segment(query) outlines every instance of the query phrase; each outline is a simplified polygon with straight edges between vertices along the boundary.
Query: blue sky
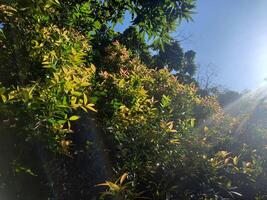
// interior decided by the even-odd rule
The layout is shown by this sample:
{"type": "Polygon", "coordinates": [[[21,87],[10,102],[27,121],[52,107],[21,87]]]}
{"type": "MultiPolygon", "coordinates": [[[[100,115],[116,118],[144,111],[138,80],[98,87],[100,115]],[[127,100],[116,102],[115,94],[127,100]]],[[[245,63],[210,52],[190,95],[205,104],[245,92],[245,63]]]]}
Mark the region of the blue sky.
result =
{"type": "MultiPolygon", "coordinates": [[[[255,89],[267,76],[267,0],[198,0],[196,12],[193,16],[194,22],[182,22],[173,35],[178,36],[177,39],[181,40],[184,36],[189,38],[181,43],[185,50],[191,49],[197,52],[196,62],[200,67],[200,72],[205,72],[207,67],[217,74],[213,82],[230,89],[241,91],[245,89],[255,89]]],[[[128,14],[123,25],[115,27],[119,31],[123,31],[130,22],[128,14]]]]}
{"type": "Polygon", "coordinates": [[[177,30],[176,35],[190,36],[188,40],[183,41],[182,46],[186,49],[194,49],[197,53],[197,62],[200,66],[200,70],[205,71],[205,67],[210,65],[217,75],[215,81],[225,87],[236,90],[253,89],[263,82],[267,75],[267,0],[198,0],[196,12],[193,16],[194,22],[183,22],[177,30]]]}

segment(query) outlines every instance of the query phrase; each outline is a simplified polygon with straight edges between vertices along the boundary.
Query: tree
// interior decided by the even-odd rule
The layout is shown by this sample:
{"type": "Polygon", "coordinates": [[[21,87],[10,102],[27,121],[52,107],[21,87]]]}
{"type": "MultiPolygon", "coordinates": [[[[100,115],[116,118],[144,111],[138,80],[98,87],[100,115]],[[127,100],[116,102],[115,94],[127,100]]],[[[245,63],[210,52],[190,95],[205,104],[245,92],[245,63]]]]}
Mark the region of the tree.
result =
{"type": "MultiPolygon", "coordinates": [[[[48,164],[55,162],[62,173],[51,175],[51,179],[60,181],[56,183],[45,183],[55,186],[49,189],[54,191],[56,198],[68,198],[70,194],[78,195],[77,199],[82,199],[91,192],[89,188],[86,193],[82,193],[83,189],[78,184],[77,189],[70,187],[68,192],[63,189],[68,182],[64,177],[70,177],[71,171],[78,162],[82,162],[89,159],[87,153],[79,153],[81,160],[77,158],[77,152],[87,152],[88,141],[82,137],[77,138],[73,135],[81,130],[80,126],[75,127],[75,122],[79,120],[83,112],[93,114],[98,108],[100,114],[102,107],[96,108],[95,104],[97,99],[96,94],[102,93],[94,89],[99,81],[99,74],[105,69],[112,71],[111,67],[105,64],[104,68],[95,61],[102,56],[101,49],[105,41],[112,42],[117,35],[113,30],[114,25],[122,20],[126,10],[132,14],[133,27],[138,30],[139,36],[146,34],[150,37],[154,37],[154,41],[160,44],[169,40],[169,34],[176,26],[178,21],[184,19],[190,19],[190,15],[195,6],[195,1],[189,0],[140,1],[132,0],[123,1],[71,0],[64,1],[52,0],[38,0],[7,1],[3,0],[0,5],[0,22],[1,26],[0,43],[0,75],[1,89],[0,100],[1,120],[10,121],[10,123],[3,124],[3,130],[17,132],[27,142],[18,147],[22,152],[27,145],[34,152],[41,152],[39,158],[30,162],[42,163],[45,171],[52,171],[48,164]],[[68,156],[75,157],[74,161],[68,160],[68,156]],[[50,156],[54,159],[46,159],[50,156]],[[79,147],[78,143],[83,145],[79,147]]],[[[23,169],[27,172],[41,172],[23,161],[23,157],[14,158],[25,166],[15,165],[13,169],[8,170],[7,179],[14,180],[9,172],[13,170],[23,169]]],[[[77,182],[82,181],[81,165],[77,172],[77,182]]],[[[94,172],[91,186],[98,180],[94,172]]],[[[5,181],[7,191],[13,187],[5,181]]],[[[10,193],[22,195],[18,190],[10,193]]],[[[24,196],[21,198],[32,198],[24,196]]]]}
{"type": "Polygon", "coordinates": [[[154,56],[155,64],[154,64],[157,68],[161,68],[166,67],[176,75],[181,82],[188,83],[193,82],[194,80],[193,76],[195,75],[196,70],[195,57],[196,53],[192,50],[190,50],[184,53],[184,52],[180,45],[178,41],[174,40],[169,44],[168,43],[164,44],[164,48],[159,50],[159,54],[154,56]]]}
{"type": "Polygon", "coordinates": [[[152,63],[151,49],[150,47],[142,36],[135,27],[131,26],[125,30],[122,34],[118,34],[120,35],[114,40],[117,40],[133,53],[137,56],[138,56],[141,61],[148,65],[152,63]]]}
{"type": "MultiPolygon", "coordinates": [[[[263,198],[267,191],[253,182],[254,178],[265,184],[267,178],[264,169],[266,162],[264,151],[265,140],[260,130],[257,136],[262,142],[259,147],[245,138],[239,138],[232,134],[240,130],[242,119],[225,114],[214,96],[206,95],[202,97],[198,93],[198,88],[192,79],[195,71],[194,51],[183,52],[178,41],[170,39],[170,33],[181,19],[189,19],[195,4],[195,0],[147,0],[111,0],[107,1],[89,0],[31,0],[13,1],[5,0],[0,5],[0,21],[2,25],[0,37],[0,113],[0,142],[8,141],[7,147],[3,146],[0,152],[7,161],[4,166],[0,165],[1,194],[5,194],[9,198],[34,199],[42,197],[57,199],[127,199],[146,198],[158,200],[175,199],[210,199],[241,198],[242,194],[248,195],[247,188],[252,190],[248,199],[263,198]],[[122,34],[117,34],[112,27],[122,20],[126,10],[132,15],[132,25],[122,34]],[[149,57],[149,46],[145,44],[145,37],[152,37],[154,50],[159,52],[147,67],[145,60],[149,57]],[[37,190],[26,191],[30,179],[37,190]],[[158,68],[154,67],[155,62],[165,61],[158,68]],[[130,51],[117,40],[128,45],[130,51]]],[[[256,131],[252,129],[246,135],[256,131]]]]}

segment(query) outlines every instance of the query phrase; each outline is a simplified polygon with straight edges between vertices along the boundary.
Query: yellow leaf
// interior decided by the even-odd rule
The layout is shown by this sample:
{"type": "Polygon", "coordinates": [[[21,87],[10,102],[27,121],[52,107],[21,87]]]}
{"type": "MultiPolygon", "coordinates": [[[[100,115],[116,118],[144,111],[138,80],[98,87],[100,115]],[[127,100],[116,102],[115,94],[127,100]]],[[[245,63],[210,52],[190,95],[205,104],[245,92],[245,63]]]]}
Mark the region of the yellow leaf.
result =
{"type": "Polygon", "coordinates": [[[122,184],[125,180],[128,174],[129,173],[124,173],[120,178],[120,184],[122,184]]]}
{"type": "Polygon", "coordinates": [[[170,132],[173,133],[177,133],[177,130],[173,129],[171,129],[170,132]]]}
{"type": "Polygon", "coordinates": [[[60,2],[58,0],[54,0],[55,3],[59,5],[60,5],[60,2]]]}
{"type": "Polygon", "coordinates": [[[16,96],[15,92],[14,91],[8,94],[8,100],[11,100],[15,98],[16,96]]]}
{"type": "Polygon", "coordinates": [[[57,84],[59,81],[59,75],[55,73],[53,73],[54,77],[56,81],[57,84]]]}
{"type": "Polygon", "coordinates": [[[88,99],[86,95],[87,94],[83,94],[83,99],[85,106],[88,102],[88,99]]]}
{"type": "Polygon", "coordinates": [[[108,183],[106,181],[105,183],[101,183],[96,185],[97,186],[108,186],[108,183]]]}
{"type": "Polygon", "coordinates": [[[192,118],[191,117],[190,122],[191,127],[194,127],[195,125],[195,120],[196,119],[192,118]]]}
{"type": "Polygon", "coordinates": [[[42,64],[45,65],[49,65],[51,63],[48,61],[43,61],[42,64]]]}
{"type": "Polygon", "coordinates": [[[125,80],[123,79],[121,79],[118,84],[118,86],[122,88],[122,86],[123,88],[125,84],[125,80]]]}
{"type": "Polygon", "coordinates": [[[75,96],[79,96],[78,97],[82,95],[82,93],[77,91],[72,91],[71,94],[75,96]]]}
{"type": "Polygon", "coordinates": [[[86,108],[84,106],[80,106],[80,108],[84,110],[86,112],[88,112],[86,108]]]}
{"type": "Polygon", "coordinates": [[[2,100],[4,103],[8,100],[7,99],[5,95],[1,95],[2,100]]]}
{"type": "Polygon", "coordinates": [[[220,151],[219,150],[218,155],[224,158],[230,154],[229,152],[225,151],[220,151]]]}
{"type": "Polygon", "coordinates": [[[179,139],[174,139],[170,140],[170,143],[173,144],[179,144],[179,139]]]}
{"type": "Polygon", "coordinates": [[[96,70],[96,68],[94,64],[91,64],[91,68],[94,73],[96,70]]]}
{"type": "Polygon", "coordinates": [[[98,111],[94,108],[93,109],[94,104],[89,104],[85,106],[87,107],[85,108],[89,108],[88,109],[93,111],[96,112],[98,111]]]}
{"type": "Polygon", "coordinates": [[[233,164],[236,165],[238,164],[238,157],[236,155],[233,159],[233,164]]]}
{"type": "Polygon", "coordinates": [[[210,130],[209,129],[206,125],[204,128],[204,132],[206,133],[210,130]]]}
{"type": "Polygon", "coordinates": [[[72,95],[70,102],[71,102],[71,106],[74,106],[75,105],[77,101],[77,97],[73,96],[72,95]]]}
{"type": "Polygon", "coordinates": [[[68,68],[67,70],[64,66],[64,68],[62,68],[64,74],[67,74],[68,72],[68,68]]]}
{"type": "Polygon", "coordinates": [[[173,121],[169,122],[167,124],[169,129],[173,129],[173,121]]]}
{"type": "Polygon", "coordinates": [[[81,87],[86,87],[90,85],[90,83],[86,82],[82,82],[81,85],[81,87]]]}
{"type": "Polygon", "coordinates": [[[120,187],[116,184],[108,181],[106,182],[110,188],[111,189],[115,191],[119,191],[120,189],[120,187]]]}
{"type": "Polygon", "coordinates": [[[73,117],[72,115],[69,119],[70,121],[74,121],[79,119],[80,117],[75,115],[73,117]]]}

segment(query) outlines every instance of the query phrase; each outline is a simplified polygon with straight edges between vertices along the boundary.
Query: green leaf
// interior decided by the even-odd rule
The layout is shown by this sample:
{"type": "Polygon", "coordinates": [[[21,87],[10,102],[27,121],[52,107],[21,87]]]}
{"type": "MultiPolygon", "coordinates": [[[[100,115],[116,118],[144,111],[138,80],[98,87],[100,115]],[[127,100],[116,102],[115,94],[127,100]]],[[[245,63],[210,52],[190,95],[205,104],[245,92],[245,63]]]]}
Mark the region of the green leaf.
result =
{"type": "Polygon", "coordinates": [[[163,95],[161,101],[161,107],[164,108],[168,107],[170,105],[171,99],[169,96],[163,95]]]}
{"type": "Polygon", "coordinates": [[[0,29],[0,37],[3,37],[5,40],[6,38],[2,29],[0,29]]]}
{"type": "Polygon", "coordinates": [[[57,123],[61,125],[66,123],[67,120],[58,120],[57,123]]]}
{"type": "Polygon", "coordinates": [[[94,28],[99,29],[101,28],[101,23],[99,21],[95,21],[93,24],[94,28]]]}

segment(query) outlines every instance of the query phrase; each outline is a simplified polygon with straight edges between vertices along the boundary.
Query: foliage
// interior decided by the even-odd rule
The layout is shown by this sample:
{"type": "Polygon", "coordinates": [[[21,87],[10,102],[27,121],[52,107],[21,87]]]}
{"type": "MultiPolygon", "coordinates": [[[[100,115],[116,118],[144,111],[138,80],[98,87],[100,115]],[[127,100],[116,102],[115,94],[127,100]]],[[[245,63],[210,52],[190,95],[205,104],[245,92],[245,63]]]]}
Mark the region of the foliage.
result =
{"type": "MultiPolygon", "coordinates": [[[[181,19],[190,19],[195,5],[195,0],[164,0],[160,1],[120,0],[101,1],[95,0],[64,1],[52,0],[4,1],[0,5],[0,21],[1,25],[0,40],[0,123],[0,142],[8,142],[8,146],[0,145],[4,164],[0,166],[1,190],[12,198],[31,199],[41,198],[68,199],[95,199],[99,198],[130,199],[262,199],[266,197],[266,136],[266,127],[258,126],[252,119],[256,116],[232,116],[224,113],[215,97],[211,95],[201,96],[194,78],[196,67],[194,62],[195,52],[191,51],[184,52],[178,42],[169,36],[181,19]],[[132,23],[124,33],[116,33],[113,28],[117,23],[122,22],[126,12],[131,14],[132,23]],[[25,193],[26,180],[33,181],[38,194],[25,193]],[[152,38],[151,46],[146,43],[145,37],[152,38]],[[159,53],[153,56],[150,51],[152,48],[159,53]],[[98,185],[107,187],[94,187],[98,185]]],[[[257,110],[265,110],[259,106],[257,110]]]]}
{"type": "Polygon", "coordinates": [[[130,55],[122,45],[115,43],[106,49],[106,54],[111,56],[105,57],[105,61],[114,67],[100,73],[100,81],[97,91],[109,91],[104,94],[97,95],[97,104],[101,120],[105,123],[105,142],[109,148],[111,159],[118,175],[128,170],[132,188],[127,189],[133,193],[142,193],[142,198],[159,199],[170,199],[241,198],[244,191],[243,184],[249,184],[253,187],[253,180],[258,169],[254,168],[253,163],[259,162],[252,152],[248,153],[253,157],[248,158],[242,154],[245,150],[239,141],[240,149],[236,150],[235,135],[241,120],[224,114],[215,98],[209,96],[202,98],[197,95],[197,88],[193,85],[184,85],[178,82],[176,78],[165,69],[158,70],[148,69],[135,58],[130,55]]]}
{"type": "Polygon", "coordinates": [[[166,43],[163,49],[159,51],[159,54],[154,56],[155,62],[156,67],[160,68],[162,67],[166,67],[171,71],[173,71],[180,80],[181,81],[185,83],[189,83],[193,81],[192,78],[194,75],[196,71],[196,64],[194,63],[195,55],[196,53],[192,50],[190,50],[184,53],[183,50],[180,45],[179,42],[174,40],[170,42],[170,44],[166,43]]]}
{"type": "Polygon", "coordinates": [[[129,199],[138,198],[138,195],[136,194],[131,193],[127,188],[128,185],[132,183],[130,182],[125,183],[127,176],[129,174],[125,173],[123,175],[119,177],[119,179],[115,181],[115,183],[108,181],[107,181],[104,183],[99,184],[96,186],[103,186],[108,187],[108,191],[103,192],[100,198],[103,199],[107,196],[111,196],[116,199],[129,199]]]}

